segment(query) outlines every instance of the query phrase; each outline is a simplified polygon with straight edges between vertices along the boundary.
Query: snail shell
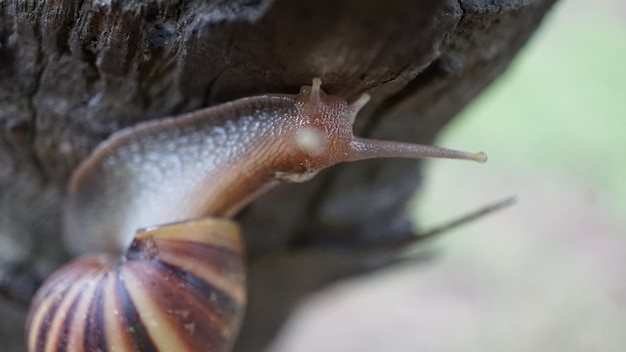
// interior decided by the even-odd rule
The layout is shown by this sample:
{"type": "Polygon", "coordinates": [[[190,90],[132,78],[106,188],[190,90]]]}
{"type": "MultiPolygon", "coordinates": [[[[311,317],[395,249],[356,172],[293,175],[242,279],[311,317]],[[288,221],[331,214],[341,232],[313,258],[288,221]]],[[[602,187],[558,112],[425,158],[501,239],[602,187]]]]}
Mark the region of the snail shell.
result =
{"type": "Polygon", "coordinates": [[[238,226],[229,220],[219,219],[204,219],[198,221],[173,224],[140,231],[121,259],[105,254],[85,256],[60,270],[46,281],[36,296],[27,323],[29,351],[229,351],[241,323],[245,302],[245,278],[242,252],[243,248],[238,226]]]}

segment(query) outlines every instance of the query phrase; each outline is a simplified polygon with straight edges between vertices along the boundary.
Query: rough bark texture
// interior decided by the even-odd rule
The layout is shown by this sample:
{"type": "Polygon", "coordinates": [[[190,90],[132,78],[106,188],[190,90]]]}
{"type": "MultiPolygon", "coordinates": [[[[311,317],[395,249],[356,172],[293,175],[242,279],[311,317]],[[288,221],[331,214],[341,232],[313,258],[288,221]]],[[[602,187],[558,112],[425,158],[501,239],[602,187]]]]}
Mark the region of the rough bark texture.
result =
{"type": "MultiPolygon", "coordinates": [[[[434,1],[292,0],[134,1],[28,1],[4,0],[0,2],[0,288],[0,344],[5,352],[24,350],[18,327],[23,324],[27,302],[43,278],[69,258],[60,240],[60,214],[66,182],[73,168],[105,137],[118,130],[144,120],[161,118],[249,95],[272,92],[294,93],[315,76],[322,77],[324,90],[353,100],[362,91],[371,91],[373,100],[359,116],[355,129],[360,136],[430,143],[438,131],[464,106],[503,71],[540,22],[554,0],[454,0],[434,1]]],[[[382,266],[389,260],[375,250],[411,234],[403,210],[421,180],[419,162],[386,160],[355,163],[328,170],[307,184],[282,186],[246,209],[240,216],[248,245],[250,282],[249,313],[236,351],[257,351],[270,340],[293,305],[306,294],[338,278],[382,266]]]]}

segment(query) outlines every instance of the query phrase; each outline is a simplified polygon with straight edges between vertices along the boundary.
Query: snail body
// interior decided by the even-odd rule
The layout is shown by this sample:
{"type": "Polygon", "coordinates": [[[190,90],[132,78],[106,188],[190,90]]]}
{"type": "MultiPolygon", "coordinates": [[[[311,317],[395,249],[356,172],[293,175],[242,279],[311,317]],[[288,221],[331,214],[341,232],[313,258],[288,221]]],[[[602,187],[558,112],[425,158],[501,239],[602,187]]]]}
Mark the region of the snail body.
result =
{"type": "Polygon", "coordinates": [[[237,226],[228,220],[244,206],[280,182],[304,182],[322,170],[338,163],[379,157],[438,157],[485,161],[486,155],[405,143],[358,138],[353,135],[352,125],[358,112],[369,100],[367,93],[351,104],[320,89],[321,80],[314,78],[312,86],[304,86],[297,95],[270,94],[246,98],[171,118],[145,123],[120,131],[99,146],[75,171],[70,182],[64,216],[66,246],[75,253],[104,251],[122,253],[121,258],[102,255],[84,257],[70,264],[46,281],[35,297],[27,323],[29,351],[47,351],[62,343],[70,351],[229,351],[235,338],[245,305],[245,283],[242,245],[237,226]],[[193,318],[182,317],[181,312],[194,312],[193,318]]]}

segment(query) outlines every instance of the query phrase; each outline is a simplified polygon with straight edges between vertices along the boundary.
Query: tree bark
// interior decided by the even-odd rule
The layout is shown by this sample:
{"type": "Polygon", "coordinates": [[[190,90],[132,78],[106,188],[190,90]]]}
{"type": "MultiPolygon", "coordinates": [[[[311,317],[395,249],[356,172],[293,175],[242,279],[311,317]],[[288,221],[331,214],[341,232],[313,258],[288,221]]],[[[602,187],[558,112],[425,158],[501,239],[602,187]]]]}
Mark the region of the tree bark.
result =
{"type": "MultiPolygon", "coordinates": [[[[1,0],[0,7],[0,243],[0,343],[4,351],[24,351],[21,334],[15,333],[16,325],[23,326],[27,303],[42,280],[69,257],[60,239],[60,216],[66,183],[73,169],[97,144],[113,132],[141,121],[169,116],[259,93],[293,93],[319,75],[327,92],[351,99],[368,90],[373,99],[358,116],[355,127],[356,135],[430,144],[441,127],[505,69],[539,24],[555,0],[438,0],[418,1],[309,0],[115,1],[29,1],[1,0]]],[[[386,252],[388,245],[412,235],[403,210],[420,183],[420,162],[404,160],[382,160],[343,165],[324,172],[309,183],[282,186],[245,209],[238,218],[243,226],[249,255],[250,307],[236,351],[257,351],[269,342],[293,306],[305,295],[337,279],[380,267],[393,260],[386,252]]]]}

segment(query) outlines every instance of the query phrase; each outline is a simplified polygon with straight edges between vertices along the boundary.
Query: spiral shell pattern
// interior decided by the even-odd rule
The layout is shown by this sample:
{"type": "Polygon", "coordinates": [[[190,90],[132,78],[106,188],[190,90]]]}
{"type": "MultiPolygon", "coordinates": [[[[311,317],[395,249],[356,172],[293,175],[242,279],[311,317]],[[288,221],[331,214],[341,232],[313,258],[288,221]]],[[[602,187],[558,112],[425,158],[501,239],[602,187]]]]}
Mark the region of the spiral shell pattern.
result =
{"type": "Polygon", "coordinates": [[[28,346],[30,352],[57,351],[142,351],[208,351],[219,352],[230,351],[239,329],[245,304],[245,279],[243,257],[243,246],[238,227],[232,221],[217,219],[205,219],[197,221],[163,226],[139,232],[128,250],[121,258],[103,254],[83,257],[63,268],[46,281],[35,297],[27,322],[28,346]]]}

